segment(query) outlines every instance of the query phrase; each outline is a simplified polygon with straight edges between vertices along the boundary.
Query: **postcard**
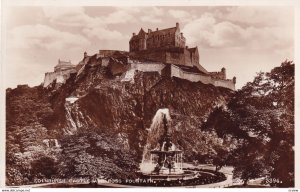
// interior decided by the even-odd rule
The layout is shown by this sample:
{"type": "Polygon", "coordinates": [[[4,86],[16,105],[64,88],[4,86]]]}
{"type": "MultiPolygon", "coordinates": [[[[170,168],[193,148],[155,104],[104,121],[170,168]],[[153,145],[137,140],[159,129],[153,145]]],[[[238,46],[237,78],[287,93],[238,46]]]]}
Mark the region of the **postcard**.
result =
{"type": "Polygon", "coordinates": [[[296,188],[296,159],[295,108],[299,107],[295,101],[295,79],[296,35],[297,31],[296,17],[298,13],[295,5],[280,3],[256,4],[201,4],[195,1],[177,2],[163,2],[154,4],[137,2],[86,2],[54,1],[3,1],[2,35],[3,123],[3,140],[4,166],[3,187],[34,188],[133,188],[137,187],[230,188],[296,188]]]}

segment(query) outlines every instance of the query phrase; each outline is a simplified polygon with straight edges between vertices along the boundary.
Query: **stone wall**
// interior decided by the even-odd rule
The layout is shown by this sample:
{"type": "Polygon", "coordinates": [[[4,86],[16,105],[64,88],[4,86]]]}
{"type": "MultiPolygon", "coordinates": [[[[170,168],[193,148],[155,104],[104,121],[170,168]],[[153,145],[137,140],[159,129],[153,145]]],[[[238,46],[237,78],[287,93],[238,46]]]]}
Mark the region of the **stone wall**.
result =
{"type": "MultiPolygon", "coordinates": [[[[185,55],[183,53],[177,52],[166,52],[166,58],[165,62],[168,63],[177,64],[181,65],[179,64],[184,64],[186,59],[185,60],[185,55]]],[[[185,64],[187,65],[191,64],[189,63],[191,62],[187,63],[185,64]]]]}
{"type": "Polygon", "coordinates": [[[43,82],[43,87],[47,87],[50,84],[55,80],[58,82],[56,83],[65,83],[65,81],[69,78],[71,73],[75,73],[77,71],[74,69],[71,69],[67,70],[53,72],[49,72],[45,73],[44,84],[43,82]]]}
{"type": "Polygon", "coordinates": [[[144,61],[153,61],[166,63],[173,64],[184,65],[188,66],[199,65],[198,55],[195,55],[191,54],[189,50],[185,48],[174,48],[170,49],[152,50],[147,50],[136,52],[134,52],[130,53],[130,57],[133,59],[144,61]]]}
{"type": "Polygon", "coordinates": [[[146,41],[147,45],[146,48],[148,49],[152,49],[164,47],[168,48],[175,47],[175,35],[174,33],[170,33],[167,31],[162,31],[161,34],[157,35],[153,35],[146,39],[147,43],[146,41]],[[164,33],[165,32],[167,33],[164,33]]]}
{"type": "Polygon", "coordinates": [[[184,49],[185,64],[188,66],[193,66],[192,61],[191,53],[186,49],[184,49]]]}
{"type": "Polygon", "coordinates": [[[129,70],[124,73],[121,78],[122,80],[120,81],[127,81],[134,82],[134,78],[136,71],[147,72],[157,72],[161,75],[162,75],[162,71],[165,67],[166,65],[162,63],[144,62],[137,62],[131,61],[130,65],[129,70]]]}
{"type": "Polygon", "coordinates": [[[209,76],[202,75],[194,73],[184,72],[183,71],[183,75],[182,78],[185,79],[190,80],[188,81],[196,82],[200,81],[205,84],[210,84],[211,82],[211,77],[209,76]]]}
{"type": "Polygon", "coordinates": [[[235,90],[235,83],[232,81],[234,80],[229,80],[215,79],[208,75],[202,75],[197,73],[193,73],[184,71],[178,67],[174,65],[171,65],[171,77],[176,77],[194,82],[199,82],[199,81],[205,84],[211,84],[215,86],[228,88],[232,90],[235,90]]]}
{"type": "Polygon", "coordinates": [[[199,65],[199,61],[200,61],[198,50],[196,50],[196,51],[191,53],[191,63],[196,66],[199,65]]]}
{"type": "Polygon", "coordinates": [[[213,84],[210,76],[207,76],[196,73],[187,72],[182,70],[178,67],[174,65],[171,65],[171,77],[177,77],[183,79],[190,80],[188,81],[196,82],[200,81],[205,84],[213,84]]]}
{"type": "Polygon", "coordinates": [[[226,79],[226,74],[224,72],[220,71],[221,72],[209,72],[209,76],[210,74],[213,78],[220,79],[226,79]]]}
{"type": "Polygon", "coordinates": [[[150,61],[165,62],[166,60],[166,53],[163,51],[155,51],[143,50],[145,51],[140,51],[136,53],[130,53],[130,57],[135,60],[148,61],[146,60],[150,61]]]}
{"type": "Polygon", "coordinates": [[[129,64],[132,66],[129,68],[134,69],[138,71],[147,72],[158,72],[160,75],[162,70],[165,66],[165,65],[161,63],[154,63],[148,62],[144,62],[142,63],[133,63],[129,64]]]}
{"type": "Polygon", "coordinates": [[[55,72],[49,72],[45,73],[45,74],[43,86],[46,87],[50,84],[56,79],[57,75],[57,73],[55,72]]]}
{"type": "Polygon", "coordinates": [[[219,79],[213,79],[213,83],[215,86],[228,88],[232,90],[235,90],[235,82],[234,84],[233,80],[228,80],[230,79],[225,80],[219,79]]]}

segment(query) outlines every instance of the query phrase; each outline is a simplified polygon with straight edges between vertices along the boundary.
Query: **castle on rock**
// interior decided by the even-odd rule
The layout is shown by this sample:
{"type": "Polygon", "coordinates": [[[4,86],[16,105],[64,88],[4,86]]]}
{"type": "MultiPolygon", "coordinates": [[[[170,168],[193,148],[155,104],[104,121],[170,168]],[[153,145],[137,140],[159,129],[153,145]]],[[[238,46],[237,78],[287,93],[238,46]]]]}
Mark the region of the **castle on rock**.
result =
{"type": "Polygon", "coordinates": [[[186,45],[186,40],[181,31],[180,33],[179,23],[176,23],[176,27],[169,28],[160,30],[158,28],[154,31],[148,28],[148,34],[142,28],[136,36],[135,32],[129,42],[131,56],[135,58],[141,59],[145,59],[157,61],[165,63],[176,64],[190,66],[196,66],[200,68],[199,61],[199,55],[197,47],[189,48],[186,45]]]}
{"type": "Polygon", "coordinates": [[[201,82],[205,84],[211,84],[215,86],[224,87],[235,91],[236,78],[230,79],[226,79],[226,69],[224,68],[216,72],[209,72],[200,64],[200,60],[198,48],[196,47],[189,48],[186,44],[186,39],[180,29],[179,23],[176,23],[175,27],[168,28],[159,30],[160,29],[152,30],[150,29],[146,32],[141,28],[138,33],[133,33],[131,38],[129,41],[129,52],[116,50],[99,50],[99,52],[89,57],[86,52],[85,52],[82,60],[76,65],[74,65],[69,62],[59,60],[57,65],[54,68],[54,72],[49,72],[45,74],[44,87],[49,86],[52,82],[63,83],[69,78],[71,73],[77,73],[85,67],[90,66],[100,65],[107,68],[112,75],[118,77],[122,81],[133,81],[135,73],[138,71],[147,72],[157,72],[161,75],[180,78],[195,82],[201,82]]]}

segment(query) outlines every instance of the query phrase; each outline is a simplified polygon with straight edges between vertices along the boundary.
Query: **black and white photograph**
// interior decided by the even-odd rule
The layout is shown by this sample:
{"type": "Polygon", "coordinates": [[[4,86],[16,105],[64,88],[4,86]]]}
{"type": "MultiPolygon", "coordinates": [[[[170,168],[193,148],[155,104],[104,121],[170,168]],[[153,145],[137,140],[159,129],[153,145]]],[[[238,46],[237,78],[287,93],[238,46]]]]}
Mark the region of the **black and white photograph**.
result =
{"type": "Polygon", "coordinates": [[[191,188],[296,188],[295,161],[295,64],[296,8],[289,5],[211,5],[170,3],[146,5],[123,2],[119,4],[63,4],[48,0],[56,4],[47,4],[38,1],[34,4],[4,2],[2,28],[2,86],[5,100],[1,107],[4,111],[4,139],[2,147],[5,154],[4,182],[7,188],[134,188],[158,187],[191,188]]]}

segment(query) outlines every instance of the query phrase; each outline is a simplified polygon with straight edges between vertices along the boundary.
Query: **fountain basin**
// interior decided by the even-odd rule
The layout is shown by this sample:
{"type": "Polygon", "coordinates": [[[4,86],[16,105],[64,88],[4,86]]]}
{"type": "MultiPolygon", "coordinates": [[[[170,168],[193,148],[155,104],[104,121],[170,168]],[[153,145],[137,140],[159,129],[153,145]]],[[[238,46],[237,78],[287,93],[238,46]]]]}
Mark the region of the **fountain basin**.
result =
{"type": "Polygon", "coordinates": [[[196,174],[195,172],[191,171],[185,171],[179,170],[182,172],[180,173],[173,173],[173,172],[169,174],[169,171],[168,168],[166,173],[161,173],[157,174],[153,173],[147,174],[143,174],[144,177],[151,180],[155,181],[160,180],[172,181],[173,180],[184,180],[191,179],[195,178],[196,174]]]}

